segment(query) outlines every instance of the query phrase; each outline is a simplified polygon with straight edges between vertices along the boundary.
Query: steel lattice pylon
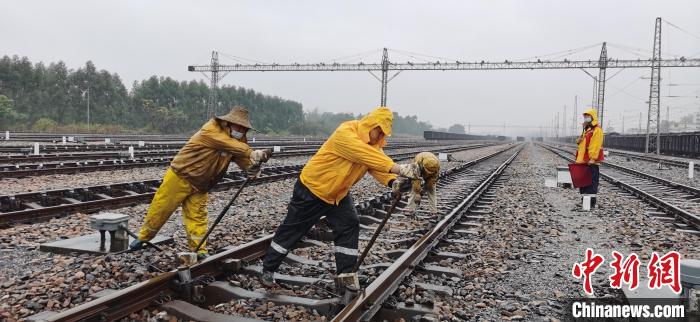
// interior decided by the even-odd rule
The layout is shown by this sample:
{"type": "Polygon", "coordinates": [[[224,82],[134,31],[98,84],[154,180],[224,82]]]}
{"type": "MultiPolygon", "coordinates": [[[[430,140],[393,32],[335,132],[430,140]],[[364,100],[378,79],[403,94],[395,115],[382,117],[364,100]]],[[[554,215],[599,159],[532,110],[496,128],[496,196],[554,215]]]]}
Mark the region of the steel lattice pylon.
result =
{"type": "Polygon", "coordinates": [[[653,52],[649,102],[648,109],[648,117],[646,135],[646,142],[645,153],[649,153],[650,150],[655,152],[656,154],[660,154],[660,103],[661,61],[661,18],[657,18],[655,25],[654,43],[653,52]]]}
{"type": "Polygon", "coordinates": [[[606,76],[607,58],[607,54],[606,43],[604,42],[602,47],[600,56],[599,61],[599,75],[597,79],[597,93],[596,97],[597,101],[596,103],[597,111],[599,118],[599,125],[603,128],[604,112],[604,106],[605,86],[606,76]]]}
{"type": "Polygon", "coordinates": [[[207,119],[211,119],[215,116],[217,103],[217,95],[219,76],[219,72],[218,53],[215,51],[212,52],[211,65],[210,88],[209,99],[207,103],[207,119]]]}
{"type": "Polygon", "coordinates": [[[387,48],[384,48],[383,51],[382,63],[382,67],[381,72],[382,70],[381,82],[382,86],[381,91],[381,97],[380,106],[386,106],[387,95],[388,79],[389,64],[387,48]]]}

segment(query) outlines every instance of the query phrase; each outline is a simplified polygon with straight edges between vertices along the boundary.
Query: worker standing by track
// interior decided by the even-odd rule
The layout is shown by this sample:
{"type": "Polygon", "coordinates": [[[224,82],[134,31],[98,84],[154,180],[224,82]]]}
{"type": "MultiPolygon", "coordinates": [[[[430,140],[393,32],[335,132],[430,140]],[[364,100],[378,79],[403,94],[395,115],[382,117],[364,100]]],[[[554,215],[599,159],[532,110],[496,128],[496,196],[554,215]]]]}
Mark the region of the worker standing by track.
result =
{"type": "MultiPolygon", "coordinates": [[[[131,251],[142,248],[145,241],[151,240],[178,207],[182,206],[183,221],[187,233],[188,245],[192,252],[206,233],[208,222],[208,213],[207,208],[208,192],[226,173],[231,161],[235,162],[241,169],[245,170],[249,179],[259,176],[261,163],[266,162],[269,156],[266,150],[252,150],[247,143],[247,133],[252,127],[247,110],[237,105],[226,115],[214,117],[206,123],[189,140],[173,159],[152,201],[136,240],[130,244],[131,251]]],[[[208,253],[203,244],[197,255],[201,258],[206,257],[208,253]]]]}
{"type": "Polygon", "coordinates": [[[347,121],[340,125],[304,167],[295,185],[286,217],[278,227],[264,260],[261,281],[263,285],[270,287],[275,285],[274,273],[287,255],[322,216],[326,217],[334,235],[336,267],[336,274],[351,273],[358,257],[359,219],[350,190],[368,171],[380,184],[391,187],[394,192],[404,192],[410,189],[409,179],[419,178],[419,166],[414,163],[400,165],[396,164],[383,152],[382,147],[386,145],[385,137],[391,135],[393,116],[391,111],[385,107],[378,107],[360,120],[347,121]]]}
{"type": "Polygon", "coordinates": [[[427,194],[430,210],[433,215],[437,214],[436,185],[440,170],[440,163],[438,158],[433,153],[427,152],[417,154],[414,160],[419,167],[421,176],[420,178],[412,180],[412,190],[409,196],[407,209],[412,212],[414,212],[420,204],[423,194],[427,194]]]}
{"type": "Polygon", "coordinates": [[[580,188],[580,193],[584,196],[589,196],[591,199],[591,209],[596,207],[599,179],[599,167],[604,158],[603,148],[604,132],[598,123],[596,110],[591,108],[584,112],[584,120],[582,133],[577,139],[578,148],[576,154],[576,164],[587,164],[590,170],[592,178],[592,185],[580,188]]]}

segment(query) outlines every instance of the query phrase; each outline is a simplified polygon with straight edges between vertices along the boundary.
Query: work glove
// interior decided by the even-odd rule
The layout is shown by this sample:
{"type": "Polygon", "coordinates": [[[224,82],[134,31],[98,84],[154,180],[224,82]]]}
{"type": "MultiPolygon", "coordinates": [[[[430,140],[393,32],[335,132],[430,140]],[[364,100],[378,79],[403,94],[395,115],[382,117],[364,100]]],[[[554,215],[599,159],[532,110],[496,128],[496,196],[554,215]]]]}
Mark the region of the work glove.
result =
{"type": "Polygon", "coordinates": [[[420,168],[418,164],[414,162],[413,163],[407,164],[400,164],[399,167],[399,174],[400,176],[412,179],[419,179],[421,175],[420,168]]]}
{"type": "Polygon", "coordinates": [[[260,150],[254,150],[250,155],[251,164],[246,170],[246,174],[249,179],[253,179],[257,178],[260,174],[261,170],[261,164],[268,161],[272,154],[272,149],[262,149],[260,150]]]}
{"type": "Polygon", "coordinates": [[[246,172],[247,178],[251,179],[255,179],[256,178],[260,175],[261,171],[261,166],[258,162],[258,164],[253,164],[246,169],[246,172]]]}
{"type": "Polygon", "coordinates": [[[259,150],[255,150],[251,152],[250,157],[251,162],[255,165],[256,164],[261,165],[259,164],[264,163],[268,161],[272,154],[272,150],[270,149],[263,149],[259,150]]]}
{"type": "Polygon", "coordinates": [[[392,189],[392,194],[394,197],[399,196],[402,194],[411,190],[411,180],[407,178],[403,177],[398,177],[392,181],[390,185],[392,189]]]}

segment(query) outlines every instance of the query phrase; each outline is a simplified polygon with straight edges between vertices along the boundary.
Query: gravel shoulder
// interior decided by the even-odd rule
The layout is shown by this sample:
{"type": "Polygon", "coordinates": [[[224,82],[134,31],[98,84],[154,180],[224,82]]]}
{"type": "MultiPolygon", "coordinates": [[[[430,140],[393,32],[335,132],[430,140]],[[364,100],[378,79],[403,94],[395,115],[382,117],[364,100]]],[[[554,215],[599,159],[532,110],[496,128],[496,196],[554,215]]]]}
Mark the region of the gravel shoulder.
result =
{"type": "Polygon", "coordinates": [[[513,320],[546,321],[569,320],[570,310],[566,303],[569,299],[582,298],[584,294],[580,280],[572,278],[571,271],[574,263],[583,261],[586,248],[590,248],[607,259],[593,277],[595,295],[601,297],[620,297],[619,292],[608,287],[609,265],[612,258],[611,251],[615,250],[627,256],[633,251],[639,255],[644,264],[653,250],[662,253],[674,250],[689,258],[697,258],[700,254],[698,237],[675,232],[673,227],[646,217],[643,212],[650,207],[609,184],[601,182],[598,201],[600,207],[592,212],[571,211],[578,202],[580,195],[572,189],[544,188],[544,177],[555,177],[555,165],[564,165],[565,161],[541,148],[529,145],[507,172],[511,174],[504,187],[498,191],[492,215],[486,219],[474,243],[475,257],[467,263],[465,275],[469,283],[465,286],[466,313],[469,320],[513,320]]]}

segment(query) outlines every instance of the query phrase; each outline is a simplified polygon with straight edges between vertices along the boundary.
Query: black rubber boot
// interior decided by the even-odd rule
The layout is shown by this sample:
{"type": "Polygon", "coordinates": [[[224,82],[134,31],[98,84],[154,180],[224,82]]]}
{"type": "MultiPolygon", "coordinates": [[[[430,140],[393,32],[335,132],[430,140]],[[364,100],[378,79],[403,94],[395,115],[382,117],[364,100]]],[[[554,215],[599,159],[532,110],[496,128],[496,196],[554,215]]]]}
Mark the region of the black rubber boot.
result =
{"type": "Polygon", "coordinates": [[[596,207],[597,197],[592,197],[591,200],[591,209],[595,209],[596,207]]]}
{"type": "Polygon", "coordinates": [[[270,271],[267,271],[263,270],[263,271],[260,278],[261,285],[262,284],[266,287],[271,288],[269,287],[274,287],[276,284],[274,277],[274,272],[270,271]]]}

